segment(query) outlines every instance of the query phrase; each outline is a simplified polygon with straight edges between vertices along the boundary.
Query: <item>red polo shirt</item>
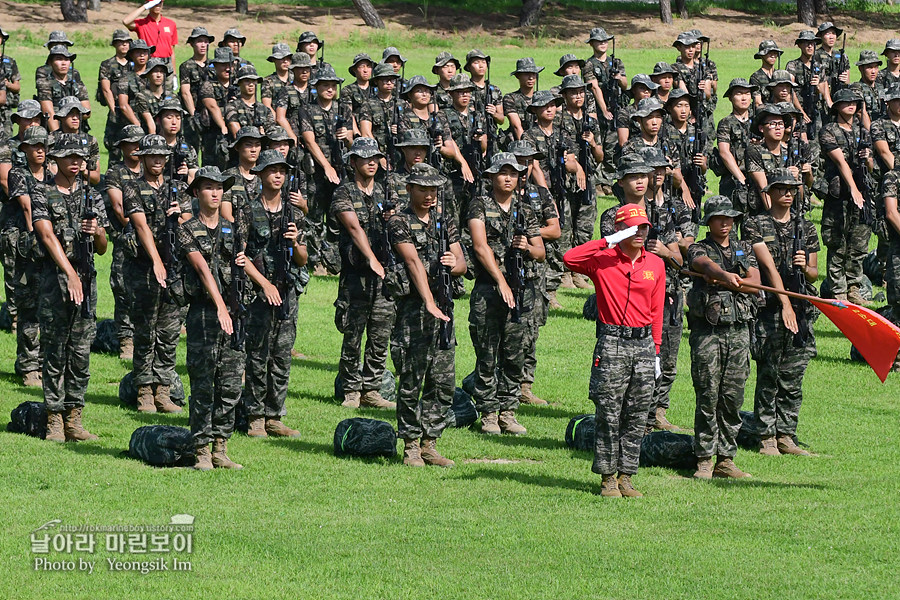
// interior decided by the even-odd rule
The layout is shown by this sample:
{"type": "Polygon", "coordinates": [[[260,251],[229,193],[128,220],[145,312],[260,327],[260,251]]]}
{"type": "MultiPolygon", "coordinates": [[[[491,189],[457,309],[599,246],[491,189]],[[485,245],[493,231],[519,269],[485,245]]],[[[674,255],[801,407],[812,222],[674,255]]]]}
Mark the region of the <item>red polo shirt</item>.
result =
{"type": "Polygon", "coordinates": [[[643,249],[634,263],[619,247],[609,248],[607,242],[602,239],[589,242],[568,251],[564,256],[564,263],[572,271],[586,275],[593,281],[596,292],[599,321],[611,325],[623,325],[631,327],[643,327],[651,324],[657,354],[660,348],[665,294],[665,264],[661,258],[643,249]]]}
{"type": "Polygon", "coordinates": [[[169,58],[173,57],[173,48],[178,44],[177,29],[174,21],[163,16],[161,16],[158,23],[149,16],[136,19],[134,23],[135,29],[139,38],[145,41],[148,45],[157,47],[152,57],[169,58]]]}

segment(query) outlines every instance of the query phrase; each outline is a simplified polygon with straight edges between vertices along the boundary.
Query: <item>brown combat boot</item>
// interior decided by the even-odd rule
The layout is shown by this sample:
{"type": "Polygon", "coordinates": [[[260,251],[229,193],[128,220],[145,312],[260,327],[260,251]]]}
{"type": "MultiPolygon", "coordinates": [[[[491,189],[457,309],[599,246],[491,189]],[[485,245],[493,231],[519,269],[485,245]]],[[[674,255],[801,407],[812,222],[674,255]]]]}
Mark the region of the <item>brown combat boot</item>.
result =
{"type": "Polygon", "coordinates": [[[119,340],[120,348],[119,356],[120,360],[133,360],[133,355],[134,349],[133,338],[130,337],[119,340]]]}
{"type": "Polygon", "coordinates": [[[67,411],[64,417],[64,433],[66,441],[90,441],[98,439],[98,436],[91,433],[82,427],[82,407],[73,407],[67,411]]]}
{"type": "Polygon", "coordinates": [[[859,288],[855,287],[850,289],[847,295],[847,300],[852,303],[857,305],[864,306],[870,303],[861,295],[859,289],[859,288]]]}
{"type": "Polygon", "coordinates": [[[247,435],[250,437],[268,437],[265,427],[265,418],[261,416],[250,416],[248,419],[248,428],[247,435]]]}
{"type": "Polygon", "coordinates": [[[762,438],[761,439],[759,452],[761,455],[772,456],[779,456],[782,454],[776,444],[775,436],[767,436],[762,438]]]}
{"type": "Polygon", "coordinates": [[[594,289],[593,284],[589,278],[582,274],[575,274],[572,276],[572,280],[575,287],[581,289],[594,289]]]}
{"type": "Polygon", "coordinates": [[[532,391],[532,383],[522,383],[520,389],[520,403],[535,405],[548,405],[548,402],[534,395],[532,391]]]}
{"type": "Polygon", "coordinates": [[[614,474],[610,474],[608,475],[602,475],[601,492],[601,497],[612,497],[619,498],[623,496],[618,486],[618,482],[614,474]]]}
{"type": "Polygon", "coordinates": [[[480,432],[491,435],[499,435],[501,432],[498,422],[498,415],[495,411],[481,414],[481,419],[482,423],[480,432]]]}
{"type": "Polygon", "coordinates": [[[47,422],[45,439],[49,441],[62,442],[66,441],[64,430],[63,414],[56,412],[47,412],[47,422]]]}
{"type": "Polygon", "coordinates": [[[242,469],[243,465],[233,462],[227,455],[227,440],[223,438],[215,438],[212,451],[212,463],[215,468],[238,469],[242,469]]]}
{"type": "Polygon", "coordinates": [[[154,403],[154,396],[152,387],[148,386],[141,386],[138,388],[137,403],[137,409],[139,412],[150,413],[158,412],[154,403]]]}
{"type": "Polygon", "coordinates": [[[396,409],[396,403],[385,400],[378,390],[370,390],[363,393],[360,402],[360,407],[367,407],[383,409],[396,409]]]}
{"type": "Polygon", "coordinates": [[[421,455],[421,451],[418,439],[404,440],[404,453],[403,464],[412,467],[424,467],[425,463],[421,455]]]}
{"type": "Polygon", "coordinates": [[[421,441],[421,457],[425,464],[430,465],[449,468],[456,466],[453,460],[448,459],[440,454],[436,449],[436,438],[431,438],[423,437],[421,441]]]}
{"type": "Polygon", "coordinates": [[[499,426],[502,432],[514,435],[523,435],[527,433],[527,429],[516,420],[514,411],[502,411],[499,416],[499,426]]]}
{"type": "Polygon", "coordinates": [[[787,435],[779,435],[776,442],[778,451],[783,454],[788,454],[802,456],[811,456],[810,452],[803,449],[796,445],[792,437],[787,435]]]}
{"type": "Polygon", "coordinates": [[[631,479],[631,475],[625,474],[620,474],[617,483],[621,496],[632,498],[638,498],[643,497],[643,494],[636,490],[633,485],[631,479]]]}
{"type": "Polygon", "coordinates": [[[300,437],[300,432],[286,426],[278,419],[269,419],[267,418],[265,422],[265,431],[269,436],[282,437],[287,437],[296,438],[300,437]]]}
{"type": "Polygon", "coordinates": [[[24,374],[22,380],[23,386],[28,387],[42,387],[42,382],[39,371],[31,371],[24,374]]]}
{"type": "Polygon", "coordinates": [[[359,408],[360,404],[361,394],[359,391],[347,391],[344,395],[344,399],[341,405],[348,408],[359,408]]]}
{"type": "Polygon", "coordinates": [[[571,272],[566,272],[562,275],[559,287],[563,289],[575,289],[575,285],[573,281],[573,277],[571,272]]]}
{"type": "Polygon", "coordinates": [[[214,469],[209,446],[208,444],[196,448],[195,452],[196,460],[193,468],[202,471],[208,471],[214,469]]]}
{"type": "Polygon", "coordinates": [[[697,463],[697,469],[693,475],[693,478],[708,480],[713,478],[713,462],[710,456],[706,458],[698,458],[697,463]]]}
{"type": "Polygon", "coordinates": [[[559,302],[557,296],[557,290],[553,290],[549,292],[549,309],[559,310],[564,308],[559,302]]]}
{"type": "Polygon", "coordinates": [[[653,427],[658,430],[675,431],[679,429],[679,428],[668,421],[666,417],[666,408],[660,406],[655,409],[655,417],[653,427]]]}
{"type": "Polygon", "coordinates": [[[179,406],[172,402],[170,394],[170,386],[161,384],[158,384],[156,390],[154,401],[155,405],[159,412],[168,413],[181,413],[183,409],[179,406]]]}
{"type": "Polygon", "coordinates": [[[731,458],[720,458],[715,465],[713,472],[713,477],[728,478],[749,478],[753,476],[750,474],[742,471],[737,467],[731,458]]]}

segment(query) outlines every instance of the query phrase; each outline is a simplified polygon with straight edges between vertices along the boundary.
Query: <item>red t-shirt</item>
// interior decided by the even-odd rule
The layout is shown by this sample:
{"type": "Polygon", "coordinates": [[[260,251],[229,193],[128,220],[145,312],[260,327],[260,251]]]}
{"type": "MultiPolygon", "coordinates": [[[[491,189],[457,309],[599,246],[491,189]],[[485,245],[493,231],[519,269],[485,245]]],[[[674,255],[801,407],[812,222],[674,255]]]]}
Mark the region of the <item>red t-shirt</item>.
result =
{"type": "Polygon", "coordinates": [[[178,44],[177,29],[174,21],[165,17],[161,17],[158,23],[149,16],[136,19],[134,25],[139,38],[145,41],[148,45],[157,47],[152,57],[169,58],[173,56],[173,48],[178,44]]]}
{"type": "Polygon", "coordinates": [[[595,285],[599,320],[610,325],[623,325],[631,327],[642,327],[652,324],[652,332],[657,354],[661,343],[663,312],[665,297],[665,264],[661,258],[643,249],[634,263],[619,247],[609,248],[605,239],[589,242],[568,251],[564,256],[564,263],[570,270],[589,276],[595,285]]]}

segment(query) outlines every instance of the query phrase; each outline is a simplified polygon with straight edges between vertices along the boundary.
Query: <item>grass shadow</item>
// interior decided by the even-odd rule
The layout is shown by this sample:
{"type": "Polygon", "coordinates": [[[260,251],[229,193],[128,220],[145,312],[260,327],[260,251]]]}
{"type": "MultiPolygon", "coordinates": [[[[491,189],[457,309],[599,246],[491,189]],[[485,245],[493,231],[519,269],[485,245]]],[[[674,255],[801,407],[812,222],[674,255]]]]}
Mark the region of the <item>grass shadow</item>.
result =
{"type": "MultiPolygon", "coordinates": [[[[594,487],[599,491],[599,485],[596,486],[590,482],[554,476],[530,474],[518,470],[492,469],[480,467],[475,469],[468,469],[458,474],[451,474],[450,478],[465,480],[487,479],[502,480],[513,480],[524,484],[557,489],[563,488],[581,492],[593,492],[594,487]]],[[[515,467],[521,467],[521,464],[516,464],[515,467]]]]}
{"type": "Polygon", "coordinates": [[[340,406],[340,402],[335,398],[333,394],[325,394],[308,391],[302,391],[298,394],[302,398],[306,398],[330,405],[340,406]]]}
{"type": "Polygon", "coordinates": [[[66,449],[77,454],[85,455],[106,456],[110,456],[119,459],[131,459],[126,450],[119,448],[111,448],[100,446],[90,442],[67,442],[63,445],[66,449]]]}
{"type": "Polygon", "coordinates": [[[308,358],[304,359],[300,359],[294,358],[293,361],[306,368],[323,371],[334,372],[338,372],[338,366],[337,362],[325,362],[308,358]]]}
{"type": "Polygon", "coordinates": [[[555,449],[566,448],[565,441],[561,439],[547,438],[539,438],[526,436],[498,435],[488,435],[482,434],[478,428],[469,428],[479,436],[485,439],[503,446],[522,446],[539,449],[555,449]]]}
{"type": "Polygon", "coordinates": [[[324,443],[313,442],[297,438],[269,438],[268,443],[293,451],[306,454],[318,454],[333,455],[333,450],[332,445],[324,443]]]}

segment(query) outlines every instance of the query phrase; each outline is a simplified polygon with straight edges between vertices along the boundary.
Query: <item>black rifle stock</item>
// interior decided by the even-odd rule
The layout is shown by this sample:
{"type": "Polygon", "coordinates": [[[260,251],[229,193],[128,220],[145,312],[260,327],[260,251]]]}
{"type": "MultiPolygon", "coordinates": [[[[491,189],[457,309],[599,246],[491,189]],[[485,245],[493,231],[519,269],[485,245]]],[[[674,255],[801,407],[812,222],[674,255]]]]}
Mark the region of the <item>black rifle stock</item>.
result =
{"type": "MultiPolygon", "coordinates": [[[[451,320],[447,321],[441,321],[439,335],[439,349],[448,350],[452,348],[453,314],[453,299],[451,273],[450,267],[439,263],[436,265],[438,278],[436,285],[435,301],[438,308],[451,320]]],[[[438,188],[438,199],[439,208],[436,220],[436,226],[439,242],[439,251],[438,261],[450,250],[449,235],[446,224],[443,201],[443,190],[438,188]]]]}
{"type": "Polygon", "coordinates": [[[233,233],[233,254],[230,267],[231,273],[231,283],[229,293],[229,311],[233,325],[233,332],[231,336],[231,346],[233,350],[242,351],[244,347],[246,335],[247,308],[244,302],[245,292],[247,284],[247,277],[244,269],[236,264],[235,257],[244,250],[240,222],[241,210],[234,210],[233,233]]]}
{"type": "MultiPolygon", "coordinates": [[[[93,235],[85,234],[80,231],[80,240],[78,256],[78,273],[80,278],[83,297],[80,310],[82,319],[94,319],[94,313],[91,306],[91,294],[96,274],[94,263],[94,252],[93,235]]],[[[81,219],[89,221],[97,218],[97,214],[93,210],[90,201],[90,195],[88,191],[87,178],[81,173],[82,206],[81,219]]]]}

